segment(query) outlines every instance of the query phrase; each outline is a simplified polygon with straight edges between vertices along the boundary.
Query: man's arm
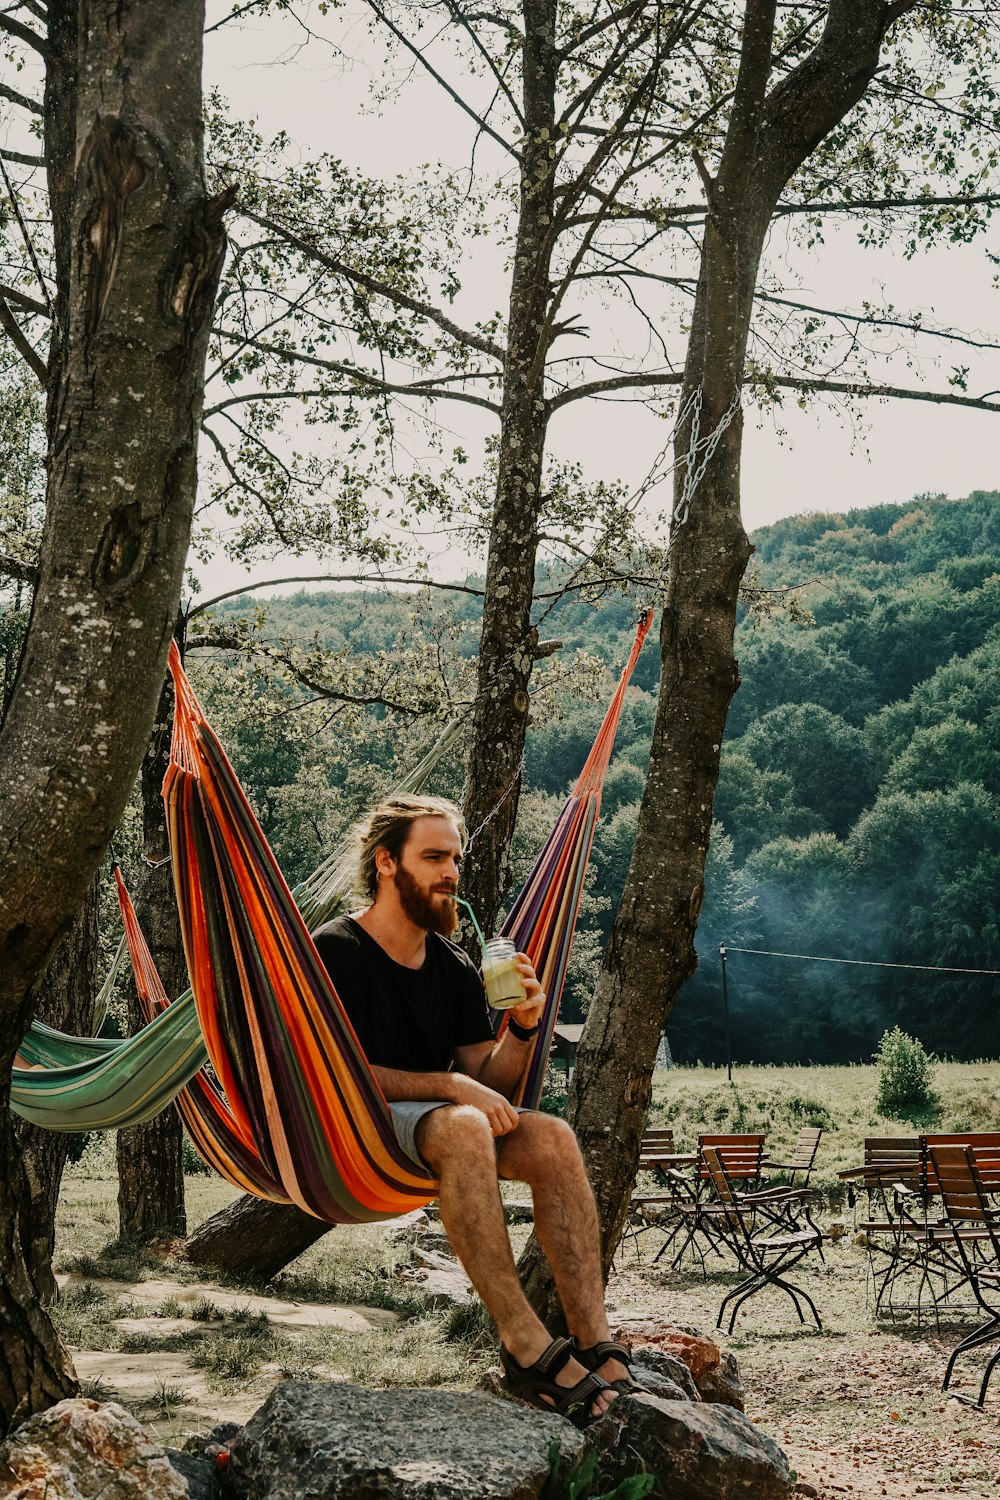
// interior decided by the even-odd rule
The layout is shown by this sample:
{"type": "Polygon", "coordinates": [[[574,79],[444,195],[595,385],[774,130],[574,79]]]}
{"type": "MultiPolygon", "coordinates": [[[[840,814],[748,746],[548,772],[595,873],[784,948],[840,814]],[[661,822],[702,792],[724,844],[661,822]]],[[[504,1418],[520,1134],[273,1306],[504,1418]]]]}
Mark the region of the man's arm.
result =
{"type": "MultiPolygon", "coordinates": [[[[518,1120],[516,1110],[502,1094],[465,1072],[418,1072],[373,1066],[372,1072],[387,1100],[391,1102],[409,1100],[444,1100],[451,1104],[472,1106],[482,1111],[489,1119],[494,1135],[500,1136],[515,1128],[518,1120]]],[[[482,1052],[489,1055],[495,1044],[484,1043],[462,1050],[468,1053],[482,1052]]]]}
{"type": "MultiPolygon", "coordinates": [[[[372,1072],[388,1101],[443,1099],[452,1104],[473,1106],[486,1114],[495,1135],[500,1136],[516,1128],[519,1117],[508,1099],[520,1080],[530,1053],[531,1039],[519,1040],[508,1027],[498,1042],[481,1042],[455,1048],[456,1070],[445,1072],[421,1072],[373,1066],[372,1072]]],[[[525,987],[526,999],[510,1010],[510,1019],[529,1032],[537,1029],[546,999],[530,961],[524,954],[517,954],[517,966],[525,987]]]]}

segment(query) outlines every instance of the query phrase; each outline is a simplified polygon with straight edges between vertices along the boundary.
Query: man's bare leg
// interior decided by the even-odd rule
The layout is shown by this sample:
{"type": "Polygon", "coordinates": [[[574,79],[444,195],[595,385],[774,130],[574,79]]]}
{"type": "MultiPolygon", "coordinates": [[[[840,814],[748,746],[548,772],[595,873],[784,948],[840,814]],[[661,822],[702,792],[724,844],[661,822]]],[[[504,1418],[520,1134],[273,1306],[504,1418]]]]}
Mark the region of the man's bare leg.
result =
{"type": "MultiPolygon", "coordinates": [[[[444,1106],[424,1117],[417,1129],[417,1142],[422,1158],[439,1179],[439,1207],[442,1223],[453,1249],[497,1325],[502,1342],[519,1365],[530,1366],[550,1344],[551,1336],[527,1301],[516,1270],[499,1193],[496,1145],[486,1115],[474,1107],[444,1106]]],[[[588,1372],[576,1360],[570,1360],[555,1376],[556,1383],[570,1388],[580,1382],[588,1372]]],[[[593,1413],[605,1411],[616,1393],[603,1391],[593,1400],[593,1413]]],[[[504,1142],[519,1134],[520,1125],[504,1142]]]]}
{"type": "MultiPolygon", "coordinates": [[[[594,1197],[579,1147],[570,1127],[554,1116],[538,1113],[521,1114],[518,1128],[501,1140],[497,1153],[499,1174],[503,1179],[524,1181],[532,1188],[535,1235],[552,1269],[569,1329],[585,1349],[610,1338],[600,1258],[599,1225],[594,1197]]],[[[628,1377],[628,1368],[617,1360],[608,1360],[597,1371],[608,1382],[628,1377]]]]}

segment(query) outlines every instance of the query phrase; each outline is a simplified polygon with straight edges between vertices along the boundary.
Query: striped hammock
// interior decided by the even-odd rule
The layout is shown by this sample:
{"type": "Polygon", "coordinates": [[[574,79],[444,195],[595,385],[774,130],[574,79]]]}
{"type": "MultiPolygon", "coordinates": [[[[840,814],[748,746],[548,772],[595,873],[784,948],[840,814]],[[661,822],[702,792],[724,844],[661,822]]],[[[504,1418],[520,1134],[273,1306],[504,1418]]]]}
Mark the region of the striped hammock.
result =
{"type": "MultiPolygon", "coordinates": [[[[190,988],[173,1001],[165,1018],[153,1003],[143,1009],[148,1024],[129,1038],[76,1038],[35,1021],[19,1047],[12,1076],[11,1108],[33,1123],[56,1131],[73,1132],[131,1127],[152,1118],[171,1102],[209,1060],[190,988]]],[[[310,932],[332,919],[351,893],[353,867],[349,851],[338,847],[292,893],[310,932]]],[[[456,739],[462,721],[450,722],[418,763],[393,788],[394,793],[415,792],[423,786],[456,739]]],[[[115,978],[128,950],[127,927],[97,1001],[98,1026],[115,978]]],[[[136,971],[136,953],[132,951],[133,967],[136,971]]]]}
{"type": "MultiPolygon", "coordinates": [[[[548,1000],[540,1028],[515,1102],[537,1109],[541,1095],[589,858],[600,809],[602,790],[626,693],[653,616],[647,610],[637,626],[631,652],[583,770],[531,872],[499,931],[531,959],[548,1000]]],[[[494,1026],[507,1024],[506,1013],[493,1012],[494,1026]]]]}
{"type": "MultiPolygon", "coordinates": [[[[164,794],[181,926],[194,997],[211,1064],[226,1102],[225,1128],[239,1144],[241,1185],[264,1196],[284,1198],[329,1223],[388,1219],[433,1200],[436,1186],[399,1149],[385,1101],[244,793],[183,672],[178,652],[172,648],[170,663],[176,694],[174,735],[164,794]]],[[[652,618],[647,613],[638,628],[632,652],[586,767],[503,930],[531,954],[548,993],[547,1014],[531,1059],[524,1100],[537,1101],[562,987],[603,782],[628,681],[652,618]]],[[[236,1181],[233,1158],[225,1174],[236,1181]]],[[[216,1123],[222,1115],[210,1100],[216,1123]]]]}

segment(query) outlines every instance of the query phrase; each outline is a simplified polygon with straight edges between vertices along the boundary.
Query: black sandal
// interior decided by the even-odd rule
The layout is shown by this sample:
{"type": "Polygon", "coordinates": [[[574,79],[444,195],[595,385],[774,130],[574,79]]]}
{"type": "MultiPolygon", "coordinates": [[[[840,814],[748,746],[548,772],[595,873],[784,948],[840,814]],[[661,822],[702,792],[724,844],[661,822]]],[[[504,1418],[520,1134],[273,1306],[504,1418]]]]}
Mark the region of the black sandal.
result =
{"type": "Polygon", "coordinates": [[[523,1367],[502,1344],[500,1358],[504,1373],[503,1385],[509,1393],[540,1410],[561,1415],[581,1429],[604,1413],[592,1412],[593,1401],[602,1391],[608,1389],[608,1383],[594,1373],[589,1373],[572,1388],[557,1384],[555,1377],[571,1358],[579,1358],[579,1353],[572,1340],[557,1338],[550,1343],[537,1360],[523,1367]]]}
{"type": "MultiPolygon", "coordinates": [[[[594,1373],[609,1359],[613,1359],[625,1365],[631,1373],[632,1351],[628,1346],[620,1342],[611,1340],[600,1341],[593,1346],[582,1347],[574,1335],[573,1342],[575,1356],[579,1363],[594,1373]]],[[[633,1394],[644,1389],[633,1379],[631,1375],[614,1381],[605,1383],[620,1394],[633,1394]]]]}

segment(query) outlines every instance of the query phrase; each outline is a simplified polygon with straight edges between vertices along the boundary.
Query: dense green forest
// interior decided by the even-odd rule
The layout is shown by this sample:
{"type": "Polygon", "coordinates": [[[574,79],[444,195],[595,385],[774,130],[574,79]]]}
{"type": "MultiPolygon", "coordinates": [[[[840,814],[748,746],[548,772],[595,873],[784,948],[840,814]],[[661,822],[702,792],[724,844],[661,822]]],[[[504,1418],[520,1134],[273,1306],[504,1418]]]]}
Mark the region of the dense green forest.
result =
{"type": "MultiPolygon", "coordinates": [[[[898,1024],[940,1054],[960,1058],[1000,1055],[997,976],[927,970],[1000,970],[1000,494],[977,492],[962,502],[921,496],[909,504],[786,519],[754,535],[759,590],[795,590],[800,609],[747,609],[738,627],[737,654],[743,679],[727,726],[696,973],[678,1001],[667,1032],[678,1060],[720,1061],[724,1055],[719,943],[727,944],[732,1056],[741,1061],[866,1061],[886,1028],[898,1024]],[[849,964],[764,956],[739,949],[857,961],[849,964]]],[[[475,595],[427,590],[312,593],[217,608],[205,636],[256,646],[256,654],[212,653],[198,671],[215,717],[289,877],[300,877],[433,735],[433,722],[468,712],[478,607],[475,595]]],[[[540,668],[533,696],[515,874],[523,875],[586,755],[629,645],[638,602],[578,589],[547,601],[540,633],[564,643],[540,668]]],[[[659,667],[652,639],[633,679],[608,780],[563,1015],[579,1018],[624,880],[643,784],[659,667]]],[[[433,789],[459,796],[464,771],[457,751],[440,768],[433,789]]],[[[561,579],[546,576],[539,589],[553,590],[561,579]]]]}

